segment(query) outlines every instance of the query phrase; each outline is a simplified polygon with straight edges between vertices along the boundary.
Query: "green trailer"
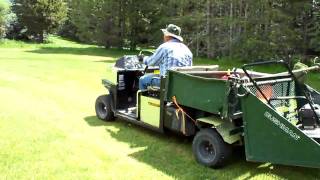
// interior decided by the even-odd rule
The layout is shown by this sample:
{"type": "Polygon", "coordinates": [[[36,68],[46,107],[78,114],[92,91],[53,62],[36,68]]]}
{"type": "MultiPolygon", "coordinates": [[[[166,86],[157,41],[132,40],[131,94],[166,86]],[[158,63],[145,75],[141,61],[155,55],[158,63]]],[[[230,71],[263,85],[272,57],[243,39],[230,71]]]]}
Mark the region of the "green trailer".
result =
{"type": "MultiPolygon", "coordinates": [[[[173,69],[168,72],[166,77],[161,77],[161,87],[150,87],[144,91],[138,90],[139,77],[146,73],[151,73],[158,69],[153,67],[132,66],[119,68],[115,67],[113,79],[103,80],[103,84],[108,90],[109,94],[98,97],[95,106],[97,117],[106,121],[112,121],[118,118],[150,129],[162,133],[173,131],[193,138],[192,147],[195,159],[201,164],[211,167],[221,167],[227,162],[232,153],[233,147],[238,146],[244,146],[247,161],[266,162],[287,165],[320,168],[320,105],[320,93],[304,83],[298,75],[304,74],[306,71],[319,69],[319,66],[293,71],[282,61],[276,62],[267,62],[244,65],[241,70],[227,71],[219,71],[217,66],[197,66],[173,69]],[[246,69],[267,64],[277,64],[286,68],[287,72],[275,74],[258,73],[246,69]]],[[[124,58],[132,60],[133,56],[124,58]]]]}

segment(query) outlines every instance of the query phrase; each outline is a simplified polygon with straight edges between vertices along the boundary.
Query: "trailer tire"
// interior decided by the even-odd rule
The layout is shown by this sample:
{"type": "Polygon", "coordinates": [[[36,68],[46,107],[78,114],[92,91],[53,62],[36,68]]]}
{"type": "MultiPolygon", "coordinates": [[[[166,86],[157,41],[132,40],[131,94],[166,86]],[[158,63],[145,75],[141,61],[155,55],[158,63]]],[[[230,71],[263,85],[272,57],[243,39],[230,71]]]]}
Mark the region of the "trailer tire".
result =
{"type": "Polygon", "coordinates": [[[222,138],[217,132],[217,131],[211,128],[206,128],[208,129],[203,129],[198,132],[194,138],[192,145],[193,153],[197,161],[201,164],[209,167],[216,168],[222,167],[224,165],[231,155],[231,150],[232,152],[231,146],[225,143],[222,138]]]}
{"type": "Polygon", "coordinates": [[[104,95],[100,96],[96,99],[95,106],[96,116],[100,119],[106,121],[113,121],[115,120],[114,116],[114,112],[112,110],[112,98],[110,94],[108,95],[104,95]]]}

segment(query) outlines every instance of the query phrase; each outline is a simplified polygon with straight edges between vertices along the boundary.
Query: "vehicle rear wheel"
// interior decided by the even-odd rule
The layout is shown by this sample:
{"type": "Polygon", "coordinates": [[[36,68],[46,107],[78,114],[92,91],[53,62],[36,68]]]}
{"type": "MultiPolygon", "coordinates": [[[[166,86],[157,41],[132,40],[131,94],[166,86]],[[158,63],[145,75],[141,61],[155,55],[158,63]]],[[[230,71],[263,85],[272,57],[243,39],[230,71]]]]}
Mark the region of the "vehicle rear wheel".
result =
{"type": "Polygon", "coordinates": [[[222,137],[213,129],[209,128],[207,129],[203,129],[198,132],[195,137],[192,144],[193,153],[197,161],[201,164],[210,167],[217,168],[223,166],[230,156],[231,154],[231,149],[230,145],[226,144],[223,140],[222,137]]]}
{"type": "Polygon", "coordinates": [[[96,114],[99,119],[106,121],[113,121],[114,119],[114,114],[111,107],[112,99],[110,94],[108,95],[104,95],[100,96],[96,99],[95,108],[96,114]]]}

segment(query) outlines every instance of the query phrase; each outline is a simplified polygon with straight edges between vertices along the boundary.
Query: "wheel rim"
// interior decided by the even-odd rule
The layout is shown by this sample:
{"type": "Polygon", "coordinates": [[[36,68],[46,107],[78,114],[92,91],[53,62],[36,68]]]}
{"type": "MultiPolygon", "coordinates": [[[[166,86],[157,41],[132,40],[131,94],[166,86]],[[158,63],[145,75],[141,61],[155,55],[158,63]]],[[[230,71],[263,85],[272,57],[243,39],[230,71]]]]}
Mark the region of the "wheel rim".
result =
{"type": "Polygon", "coordinates": [[[199,147],[199,153],[201,157],[201,159],[202,159],[207,162],[210,162],[214,160],[216,155],[215,149],[213,144],[208,140],[202,140],[204,141],[200,142],[199,147]]]}
{"type": "Polygon", "coordinates": [[[105,118],[107,115],[107,108],[105,104],[103,103],[99,103],[98,108],[98,112],[100,117],[105,118]]]}

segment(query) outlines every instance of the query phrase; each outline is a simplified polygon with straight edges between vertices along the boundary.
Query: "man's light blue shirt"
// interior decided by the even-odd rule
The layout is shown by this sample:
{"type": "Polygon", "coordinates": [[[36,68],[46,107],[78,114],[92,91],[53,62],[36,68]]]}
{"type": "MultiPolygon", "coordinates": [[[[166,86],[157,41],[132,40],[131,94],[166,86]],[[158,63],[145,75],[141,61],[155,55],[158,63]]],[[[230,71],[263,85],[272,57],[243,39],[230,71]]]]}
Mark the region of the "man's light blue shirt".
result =
{"type": "Polygon", "coordinates": [[[167,71],[174,67],[192,66],[192,61],[193,55],[192,53],[186,45],[177,40],[173,39],[160,45],[152,56],[144,58],[144,64],[148,65],[149,66],[159,66],[160,68],[160,74],[161,76],[165,76],[167,71]]]}

